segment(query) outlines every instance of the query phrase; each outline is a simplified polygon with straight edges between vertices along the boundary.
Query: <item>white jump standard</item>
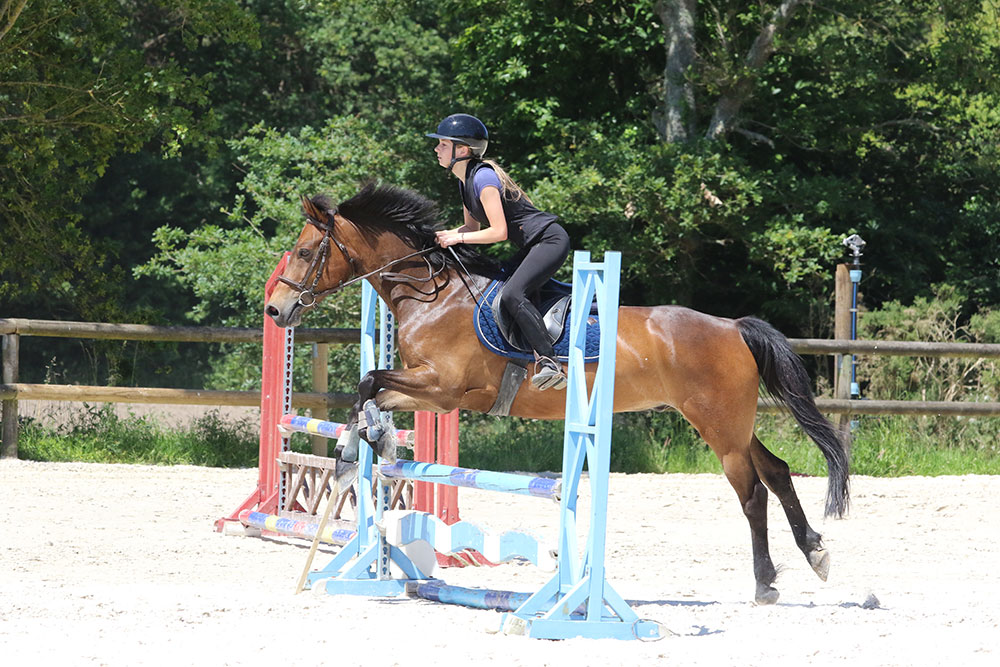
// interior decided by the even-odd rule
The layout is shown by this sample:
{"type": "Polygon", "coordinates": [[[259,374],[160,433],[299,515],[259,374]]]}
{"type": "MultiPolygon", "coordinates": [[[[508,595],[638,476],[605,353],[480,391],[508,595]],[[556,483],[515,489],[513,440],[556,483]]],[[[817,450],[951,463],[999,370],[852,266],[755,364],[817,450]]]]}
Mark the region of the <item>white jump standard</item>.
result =
{"type": "MultiPolygon", "coordinates": [[[[562,484],[540,478],[399,461],[395,466],[373,466],[373,449],[361,445],[358,458],[358,534],[325,567],[308,575],[310,586],[322,586],[329,594],[351,594],[377,597],[410,594],[446,602],[512,610],[502,615],[501,630],[506,633],[555,640],[575,637],[657,640],[667,633],[658,622],[640,619],[605,579],[605,549],[620,268],[620,252],[607,252],[603,262],[591,262],[589,253],[577,252],[574,257],[562,484]],[[556,554],[540,546],[536,538],[520,533],[505,533],[495,538],[464,522],[448,526],[419,511],[387,511],[385,485],[374,478],[386,471],[384,478],[402,478],[558,499],[560,503],[560,527],[556,554]],[[471,546],[498,560],[522,556],[545,568],[555,555],[556,571],[552,579],[533,594],[455,588],[428,576],[399,547],[418,540],[430,543],[438,550],[471,546]],[[588,321],[596,299],[600,330],[600,350],[592,390],[587,389],[584,358],[588,321]],[[586,545],[581,555],[577,543],[577,499],[584,463],[589,472],[591,504],[586,545]],[[390,571],[390,561],[404,574],[394,579],[390,571]],[[377,502],[372,502],[374,485],[380,490],[377,502]],[[504,604],[493,604],[499,596],[504,604]]],[[[375,367],[375,295],[366,282],[362,302],[362,376],[375,367]]]]}

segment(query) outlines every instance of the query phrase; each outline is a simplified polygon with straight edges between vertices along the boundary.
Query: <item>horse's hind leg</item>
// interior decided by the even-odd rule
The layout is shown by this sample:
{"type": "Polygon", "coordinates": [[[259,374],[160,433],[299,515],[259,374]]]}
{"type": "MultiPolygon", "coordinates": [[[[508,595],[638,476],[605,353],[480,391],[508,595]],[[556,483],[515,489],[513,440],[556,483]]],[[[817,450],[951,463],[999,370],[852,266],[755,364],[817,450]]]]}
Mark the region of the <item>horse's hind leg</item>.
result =
{"type": "Polygon", "coordinates": [[[754,434],[751,442],[750,451],[755,469],[764,482],[778,498],[789,522],[796,543],[803,552],[812,568],[823,581],[827,580],[830,564],[830,557],[823,545],[821,535],[812,529],[808,523],[792,483],[788,465],[764,446],[754,434]]]}
{"type": "Polygon", "coordinates": [[[774,604],[780,595],[772,585],[778,575],[770,556],[767,531],[767,489],[758,476],[748,446],[748,434],[752,433],[752,424],[756,401],[754,396],[752,406],[748,410],[742,426],[739,418],[726,419],[724,424],[714,409],[698,410],[691,404],[686,405],[683,414],[699,432],[721,461],[725,475],[736,492],[750,527],[753,558],[753,567],[756,584],[755,601],[759,604],[774,604]]]}
{"type": "Polygon", "coordinates": [[[751,458],[745,450],[732,452],[722,457],[723,468],[728,480],[736,491],[749,524],[751,533],[754,572],[756,583],[755,601],[759,604],[774,604],[780,595],[772,585],[778,575],[770,556],[767,531],[767,490],[755,471],[751,458]]]}

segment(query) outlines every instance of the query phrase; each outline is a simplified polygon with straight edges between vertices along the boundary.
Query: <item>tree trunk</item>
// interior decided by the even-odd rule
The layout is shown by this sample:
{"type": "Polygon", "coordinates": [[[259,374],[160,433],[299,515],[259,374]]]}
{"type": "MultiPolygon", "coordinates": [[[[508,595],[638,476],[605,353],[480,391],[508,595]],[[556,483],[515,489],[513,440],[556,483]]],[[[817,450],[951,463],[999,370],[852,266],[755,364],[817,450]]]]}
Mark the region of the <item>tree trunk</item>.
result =
{"type": "Polygon", "coordinates": [[[27,0],[5,0],[0,6],[0,40],[2,40],[13,27],[27,3],[27,0]]]}
{"type": "Polygon", "coordinates": [[[760,69],[774,51],[774,39],[777,34],[788,22],[799,5],[810,0],[784,0],[773,13],[768,23],[763,26],[745,58],[744,70],[717,102],[706,136],[710,139],[717,139],[733,129],[736,124],[736,118],[743,105],[749,98],[760,69]]]}
{"type": "Polygon", "coordinates": [[[695,135],[694,119],[695,101],[694,91],[688,73],[695,60],[695,20],[697,0],[660,0],[656,3],[655,10],[663,25],[666,53],[666,63],[664,73],[664,88],[663,125],[660,129],[664,141],[675,143],[686,142],[695,135]]]}

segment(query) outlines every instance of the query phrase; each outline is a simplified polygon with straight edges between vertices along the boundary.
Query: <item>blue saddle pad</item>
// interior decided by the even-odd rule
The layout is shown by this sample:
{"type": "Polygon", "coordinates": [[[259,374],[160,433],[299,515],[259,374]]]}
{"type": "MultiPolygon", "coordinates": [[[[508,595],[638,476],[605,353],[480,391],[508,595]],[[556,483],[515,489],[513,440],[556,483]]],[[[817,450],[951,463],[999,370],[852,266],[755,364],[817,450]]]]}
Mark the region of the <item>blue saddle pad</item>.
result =
{"type": "MultiPolygon", "coordinates": [[[[484,346],[497,355],[513,359],[533,361],[534,357],[532,353],[517,349],[504,339],[495,320],[491,304],[503,281],[494,279],[484,292],[484,298],[477,303],[474,314],[474,324],[477,336],[484,346]]],[[[591,315],[594,324],[587,327],[585,346],[585,362],[595,362],[599,359],[600,325],[596,315],[591,315]]],[[[566,361],[569,347],[569,318],[559,339],[554,345],[554,350],[559,361],[566,361]]]]}

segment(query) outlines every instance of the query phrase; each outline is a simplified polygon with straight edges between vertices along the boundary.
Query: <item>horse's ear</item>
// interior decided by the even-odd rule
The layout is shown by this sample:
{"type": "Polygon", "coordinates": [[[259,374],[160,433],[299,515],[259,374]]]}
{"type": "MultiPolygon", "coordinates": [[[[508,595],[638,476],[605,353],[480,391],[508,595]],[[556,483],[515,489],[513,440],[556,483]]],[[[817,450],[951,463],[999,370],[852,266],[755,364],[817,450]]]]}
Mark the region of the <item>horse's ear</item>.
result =
{"type": "Polygon", "coordinates": [[[320,222],[324,221],[326,217],[324,213],[308,198],[304,195],[300,195],[301,203],[303,212],[307,217],[320,222]]]}

